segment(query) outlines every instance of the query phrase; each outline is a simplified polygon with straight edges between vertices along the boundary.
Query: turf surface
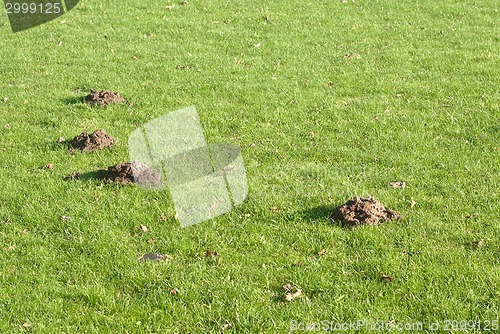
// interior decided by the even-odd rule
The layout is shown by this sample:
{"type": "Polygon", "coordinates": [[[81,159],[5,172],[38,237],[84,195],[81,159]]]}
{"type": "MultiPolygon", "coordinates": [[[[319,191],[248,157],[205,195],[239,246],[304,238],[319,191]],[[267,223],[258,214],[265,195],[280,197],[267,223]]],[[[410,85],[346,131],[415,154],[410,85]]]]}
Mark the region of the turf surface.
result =
{"type": "Polygon", "coordinates": [[[500,311],[499,168],[500,163],[498,2],[492,1],[293,1],[189,1],[185,4],[138,0],[110,3],[84,0],[61,18],[13,35],[6,16],[0,17],[0,283],[0,333],[27,331],[35,333],[205,333],[209,332],[282,333],[292,330],[364,321],[358,332],[373,332],[375,324],[414,325],[413,332],[428,331],[438,321],[439,330],[493,330],[500,311]],[[196,105],[208,141],[234,144],[242,150],[250,193],[244,204],[224,216],[187,228],[179,228],[169,191],[150,192],[134,186],[107,185],[97,179],[64,180],[74,170],[87,174],[128,159],[127,137],[142,123],[189,105],[196,105]],[[349,230],[327,220],[332,209],[353,196],[371,195],[406,217],[402,221],[349,230]],[[102,127],[118,141],[113,150],[71,154],[57,140],[102,127]],[[94,109],[82,101],[91,88],[117,90],[131,103],[94,109]],[[168,261],[139,263],[138,258],[148,251],[171,255],[168,261]],[[288,282],[303,291],[301,296],[287,303],[282,286],[288,282]],[[406,181],[405,189],[393,189],[387,185],[394,180],[406,181]],[[214,259],[202,255],[207,250],[218,252],[214,259]]]}

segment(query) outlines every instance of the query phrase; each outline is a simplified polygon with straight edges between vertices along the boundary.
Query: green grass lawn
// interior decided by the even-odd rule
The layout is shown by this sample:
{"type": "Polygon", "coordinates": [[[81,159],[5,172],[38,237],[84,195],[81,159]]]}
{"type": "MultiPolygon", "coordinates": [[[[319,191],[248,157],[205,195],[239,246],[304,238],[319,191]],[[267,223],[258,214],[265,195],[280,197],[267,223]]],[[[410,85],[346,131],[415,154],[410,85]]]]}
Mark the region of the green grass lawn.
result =
{"type": "MultiPolygon", "coordinates": [[[[460,332],[460,327],[445,326],[447,320],[466,320],[470,333],[492,328],[500,313],[500,228],[499,211],[500,119],[499,3],[491,0],[465,1],[265,1],[189,1],[167,10],[165,1],[81,1],[70,13],[43,25],[13,35],[6,15],[0,15],[0,329],[0,333],[218,333],[285,333],[306,324],[355,322],[405,324],[423,323],[420,332],[430,331],[429,323],[439,322],[439,331],[460,332]],[[166,113],[195,104],[208,141],[238,145],[245,162],[249,192],[246,202],[226,215],[186,228],[179,227],[169,191],[147,191],[136,186],[108,185],[96,179],[65,180],[72,171],[89,173],[128,159],[127,138],[139,125],[166,113]],[[403,220],[374,227],[344,228],[327,219],[332,209],[355,196],[371,195],[404,216],[403,220]],[[70,139],[82,132],[103,128],[117,140],[115,148],[96,152],[69,154],[59,137],[70,139]],[[117,90],[132,103],[93,109],[82,101],[91,88],[117,90]],[[138,258],[148,251],[171,255],[170,261],[138,262],[138,258]],[[301,297],[287,303],[282,286],[287,283],[303,290],[301,297]],[[406,181],[405,189],[392,189],[388,184],[396,179],[406,181]],[[220,253],[215,259],[202,256],[207,249],[220,253]],[[391,282],[381,280],[381,273],[393,277],[391,282]]],[[[367,326],[359,328],[360,333],[375,332],[367,326]]]]}

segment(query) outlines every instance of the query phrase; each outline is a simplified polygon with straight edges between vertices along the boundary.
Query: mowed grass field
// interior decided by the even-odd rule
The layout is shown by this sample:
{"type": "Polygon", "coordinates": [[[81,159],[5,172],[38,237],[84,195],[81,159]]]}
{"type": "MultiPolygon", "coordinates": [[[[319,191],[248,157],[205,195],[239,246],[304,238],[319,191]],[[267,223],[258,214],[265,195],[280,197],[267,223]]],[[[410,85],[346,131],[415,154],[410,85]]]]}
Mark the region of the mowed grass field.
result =
{"type": "Polygon", "coordinates": [[[284,333],[297,329],[336,329],[335,325],[363,321],[367,324],[344,332],[373,333],[380,324],[414,327],[409,332],[431,332],[430,323],[439,325],[438,331],[493,332],[500,313],[500,228],[499,211],[500,119],[499,2],[490,0],[464,1],[251,1],[112,1],[84,0],[64,16],[45,24],[13,35],[6,14],[0,15],[0,333],[284,333]],[[250,195],[242,205],[222,216],[187,228],[180,228],[169,191],[147,191],[135,186],[109,185],[93,178],[65,180],[71,172],[90,173],[128,159],[127,136],[141,124],[167,113],[195,104],[208,142],[234,144],[242,150],[250,195]],[[327,219],[332,210],[352,197],[369,195],[405,216],[403,220],[372,227],[345,228],[327,219]],[[59,140],[103,128],[117,140],[114,148],[91,153],[70,154],[59,140]],[[130,103],[102,108],[89,107],[82,99],[92,88],[119,91],[130,103]],[[172,256],[169,261],[141,262],[137,258],[150,251],[172,256]],[[287,302],[282,286],[288,283],[302,290],[302,296],[287,302]],[[390,188],[389,181],[406,181],[405,189],[390,188]],[[202,255],[207,249],[219,253],[214,259],[202,255]]]}

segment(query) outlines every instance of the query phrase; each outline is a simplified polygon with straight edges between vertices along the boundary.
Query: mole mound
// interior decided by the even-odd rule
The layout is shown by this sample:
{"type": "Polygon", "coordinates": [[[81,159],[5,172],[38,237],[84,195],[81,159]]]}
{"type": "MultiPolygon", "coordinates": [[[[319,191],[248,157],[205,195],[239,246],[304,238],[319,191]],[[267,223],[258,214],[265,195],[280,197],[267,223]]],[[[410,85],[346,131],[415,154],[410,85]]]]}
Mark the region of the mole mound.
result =
{"type": "Polygon", "coordinates": [[[381,222],[385,222],[402,218],[402,216],[394,211],[386,208],[382,203],[369,196],[365,198],[361,198],[356,196],[349,200],[344,204],[338,207],[331,213],[330,218],[333,221],[341,221],[342,225],[347,226],[372,225],[376,225],[381,222]]]}
{"type": "Polygon", "coordinates": [[[99,178],[103,179],[110,183],[117,183],[125,185],[132,183],[156,187],[162,186],[162,175],[157,171],[138,161],[131,162],[133,163],[123,162],[119,162],[113,166],[109,166],[107,170],[102,170],[98,173],[99,178]]]}
{"type": "Polygon", "coordinates": [[[109,90],[98,91],[96,90],[91,90],[91,93],[85,97],[85,102],[90,104],[93,105],[105,106],[112,103],[122,103],[126,102],[124,98],[117,92],[113,92],[109,90]]]}
{"type": "Polygon", "coordinates": [[[88,136],[87,132],[83,132],[72,140],[70,144],[70,148],[74,149],[78,149],[87,152],[89,152],[107,147],[112,147],[115,140],[102,129],[98,129],[88,136]]]}

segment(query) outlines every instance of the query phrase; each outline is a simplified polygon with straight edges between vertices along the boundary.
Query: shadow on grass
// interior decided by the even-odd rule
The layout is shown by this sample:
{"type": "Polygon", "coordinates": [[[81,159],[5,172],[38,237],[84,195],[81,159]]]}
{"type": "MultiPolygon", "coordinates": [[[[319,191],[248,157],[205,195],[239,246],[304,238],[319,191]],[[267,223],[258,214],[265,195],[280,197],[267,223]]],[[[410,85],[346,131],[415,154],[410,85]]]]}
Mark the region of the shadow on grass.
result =
{"type": "Polygon", "coordinates": [[[96,171],[84,172],[83,173],[77,172],[72,172],[71,174],[64,177],[64,180],[69,181],[76,181],[80,180],[85,181],[89,180],[96,181],[103,181],[104,179],[104,170],[94,170],[96,171]]]}
{"type": "Polygon", "coordinates": [[[321,205],[316,207],[310,208],[299,212],[302,214],[306,217],[310,219],[319,219],[328,218],[335,207],[331,205],[321,205]]]}
{"type": "Polygon", "coordinates": [[[335,208],[337,206],[329,205],[321,205],[316,207],[308,208],[303,210],[299,210],[291,213],[285,216],[285,220],[291,220],[299,218],[303,220],[310,221],[315,221],[327,219],[329,218],[331,213],[335,208]]]}
{"type": "Polygon", "coordinates": [[[63,149],[68,150],[69,148],[69,144],[67,141],[63,142],[58,141],[54,140],[49,140],[38,144],[37,146],[38,146],[44,149],[45,150],[55,151],[63,149]]]}
{"type": "Polygon", "coordinates": [[[83,96],[79,96],[69,97],[62,100],[65,104],[69,105],[80,104],[84,104],[85,102],[85,95],[81,95],[83,96]]]}

